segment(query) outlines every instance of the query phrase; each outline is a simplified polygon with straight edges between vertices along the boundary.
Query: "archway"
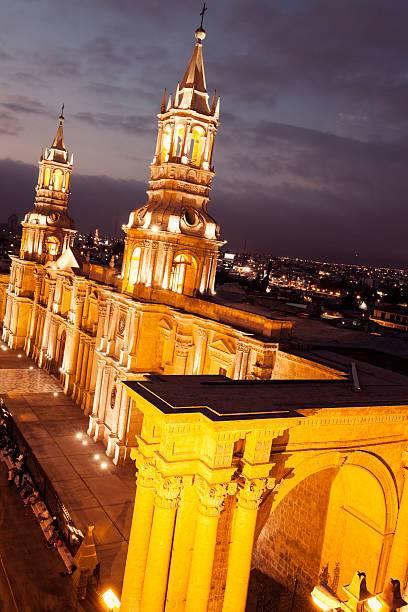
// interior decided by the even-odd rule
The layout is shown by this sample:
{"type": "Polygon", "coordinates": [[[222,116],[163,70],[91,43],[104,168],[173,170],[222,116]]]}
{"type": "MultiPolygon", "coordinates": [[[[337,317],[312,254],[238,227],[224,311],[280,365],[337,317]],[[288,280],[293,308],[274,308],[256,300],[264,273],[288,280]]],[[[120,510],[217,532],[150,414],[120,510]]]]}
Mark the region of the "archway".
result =
{"type": "Polygon", "coordinates": [[[183,293],[187,295],[193,295],[196,288],[195,284],[197,273],[197,263],[194,257],[188,254],[182,253],[174,257],[171,274],[170,283],[170,290],[180,294],[183,293]]]}
{"type": "Polygon", "coordinates": [[[290,602],[296,585],[295,609],[309,610],[311,588],[320,581],[325,582],[343,598],[342,586],[348,583],[356,570],[365,571],[369,588],[374,591],[382,588],[387,552],[386,541],[396,517],[396,492],[390,472],[378,458],[363,452],[355,452],[340,466],[336,453],[326,453],[317,458],[303,462],[292,473],[269,508],[269,514],[260,531],[253,553],[253,572],[249,597],[252,606],[259,595],[276,603],[280,597],[290,602]]]}
{"type": "Polygon", "coordinates": [[[141,257],[141,248],[142,247],[138,246],[134,248],[130,262],[129,272],[128,279],[128,285],[133,286],[138,282],[141,257]]]}

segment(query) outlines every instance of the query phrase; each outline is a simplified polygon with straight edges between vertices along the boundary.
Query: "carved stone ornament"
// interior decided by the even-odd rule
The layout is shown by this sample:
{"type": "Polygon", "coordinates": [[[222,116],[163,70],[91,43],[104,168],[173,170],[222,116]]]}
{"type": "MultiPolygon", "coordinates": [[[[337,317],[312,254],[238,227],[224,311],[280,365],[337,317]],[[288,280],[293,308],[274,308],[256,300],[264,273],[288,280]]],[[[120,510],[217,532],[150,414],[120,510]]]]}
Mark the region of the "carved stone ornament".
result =
{"type": "Polygon", "coordinates": [[[157,473],[155,480],[156,496],[155,501],[155,505],[163,508],[172,509],[177,508],[180,498],[182,486],[182,477],[178,476],[164,477],[161,474],[157,473]]]}
{"type": "Polygon", "coordinates": [[[114,409],[117,395],[117,383],[116,378],[113,384],[110,399],[110,405],[111,409],[114,409]]]}
{"type": "Polygon", "coordinates": [[[201,504],[200,512],[209,516],[215,516],[219,515],[223,508],[226,495],[234,495],[237,489],[237,484],[233,482],[225,483],[209,484],[203,478],[198,478],[197,483],[198,491],[201,504]]]}
{"type": "Polygon", "coordinates": [[[249,510],[257,510],[262,500],[262,497],[266,489],[271,489],[273,485],[273,479],[259,478],[261,479],[245,479],[243,486],[239,491],[238,498],[238,505],[249,510]]]}
{"type": "Polygon", "coordinates": [[[126,317],[125,315],[121,315],[118,326],[118,333],[121,335],[123,335],[126,325],[126,317]]]}

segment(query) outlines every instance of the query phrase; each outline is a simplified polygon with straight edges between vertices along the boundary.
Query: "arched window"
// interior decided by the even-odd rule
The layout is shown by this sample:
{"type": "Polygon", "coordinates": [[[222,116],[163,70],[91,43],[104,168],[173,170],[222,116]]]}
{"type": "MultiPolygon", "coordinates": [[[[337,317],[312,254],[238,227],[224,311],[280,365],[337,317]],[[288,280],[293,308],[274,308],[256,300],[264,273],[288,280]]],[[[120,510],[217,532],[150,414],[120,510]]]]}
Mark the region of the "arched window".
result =
{"type": "Polygon", "coordinates": [[[138,246],[134,249],[130,263],[129,274],[129,284],[134,285],[137,283],[138,279],[140,265],[141,255],[141,247],[138,246]]]}
{"type": "Polygon", "coordinates": [[[63,174],[61,170],[57,168],[54,172],[53,179],[53,187],[55,191],[61,191],[63,179],[63,174]]]}
{"type": "Polygon", "coordinates": [[[165,162],[170,150],[171,142],[171,128],[168,124],[164,129],[163,138],[162,136],[161,157],[161,163],[165,162]]]}
{"type": "Polygon", "coordinates": [[[174,257],[170,282],[170,290],[181,294],[192,295],[195,289],[195,283],[197,267],[195,259],[191,256],[187,254],[181,254],[174,257]]]}
{"type": "Polygon", "coordinates": [[[185,130],[184,126],[179,126],[178,131],[177,129],[176,144],[176,156],[180,157],[183,153],[182,149],[183,149],[184,136],[185,130]]]}
{"type": "Polygon", "coordinates": [[[59,247],[60,243],[58,239],[54,236],[49,236],[46,240],[45,246],[46,248],[46,253],[53,256],[58,255],[59,247]]]}
{"type": "Polygon", "coordinates": [[[193,128],[191,136],[189,156],[192,164],[196,165],[200,165],[204,151],[205,143],[205,133],[204,129],[199,126],[193,128]]]}
{"type": "Polygon", "coordinates": [[[67,171],[64,176],[64,187],[65,191],[68,191],[69,187],[70,174],[67,171]]]}
{"type": "Polygon", "coordinates": [[[44,174],[43,185],[44,187],[48,187],[50,182],[51,172],[50,168],[46,166],[44,174]]]}

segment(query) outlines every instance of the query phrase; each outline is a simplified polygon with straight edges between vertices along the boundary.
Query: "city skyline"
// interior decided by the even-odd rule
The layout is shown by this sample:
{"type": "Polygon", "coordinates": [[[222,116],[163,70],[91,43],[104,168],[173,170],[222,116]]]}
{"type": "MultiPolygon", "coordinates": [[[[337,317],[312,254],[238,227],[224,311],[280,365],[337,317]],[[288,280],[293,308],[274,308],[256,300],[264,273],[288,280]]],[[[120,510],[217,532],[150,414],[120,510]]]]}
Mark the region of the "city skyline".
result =
{"type": "MultiPolygon", "coordinates": [[[[231,250],[246,250],[337,261],[406,267],[404,225],[407,187],[405,174],[406,136],[404,34],[400,17],[408,10],[398,1],[390,10],[383,1],[355,6],[352,24],[342,3],[335,3],[327,12],[322,2],[257,3],[257,11],[251,11],[242,3],[225,2],[221,7],[210,2],[205,25],[208,33],[204,51],[209,73],[209,90],[218,89],[221,96],[222,121],[215,156],[216,174],[211,206],[231,250]]],[[[34,5],[18,2],[29,18],[20,21],[16,7],[4,10],[5,29],[0,40],[0,80],[2,84],[0,120],[0,195],[5,215],[15,211],[21,216],[33,200],[37,161],[41,148],[50,142],[61,102],[66,102],[66,144],[74,154],[72,212],[80,231],[91,231],[97,225],[106,233],[118,232],[131,209],[144,203],[148,166],[153,156],[152,143],[164,83],[171,89],[191,51],[187,34],[199,24],[198,12],[177,12],[178,1],[169,5],[172,20],[154,14],[154,4],[137,6],[137,16],[131,4],[104,2],[97,13],[91,0],[73,5],[72,12],[61,19],[62,5],[40,1],[34,5]],[[8,33],[18,32],[19,49],[8,33]],[[79,18],[74,45],[69,38],[79,18]],[[24,37],[27,22],[37,25],[24,37]]]]}

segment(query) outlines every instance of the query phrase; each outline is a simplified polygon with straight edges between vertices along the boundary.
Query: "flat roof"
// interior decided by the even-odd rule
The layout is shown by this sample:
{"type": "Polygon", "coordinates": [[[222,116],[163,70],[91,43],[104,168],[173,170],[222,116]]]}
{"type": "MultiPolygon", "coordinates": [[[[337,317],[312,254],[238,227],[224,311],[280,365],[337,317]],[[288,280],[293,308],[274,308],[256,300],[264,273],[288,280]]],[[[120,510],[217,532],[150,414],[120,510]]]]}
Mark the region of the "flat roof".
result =
{"type": "Polygon", "coordinates": [[[213,421],[241,420],[254,419],[303,417],[303,411],[310,409],[376,406],[408,406],[408,378],[358,361],[357,369],[361,391],[354,391],[351,379],[339,380],[280,380],[258,381],[236,381],[220,376],[211,376],[149,375],[145,381],[128,381],[124,383],[128,388],[137,393],[165,414],[178,414],[201,413],[213,421]]]}

